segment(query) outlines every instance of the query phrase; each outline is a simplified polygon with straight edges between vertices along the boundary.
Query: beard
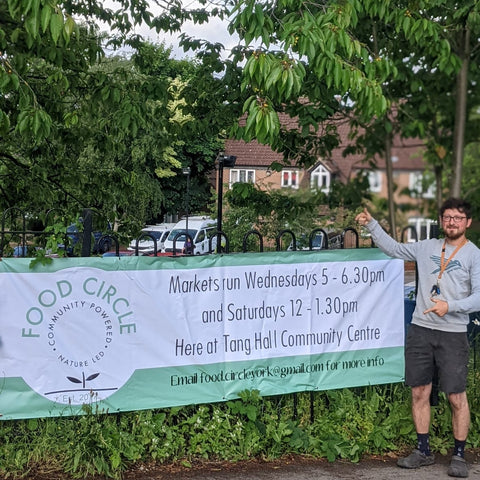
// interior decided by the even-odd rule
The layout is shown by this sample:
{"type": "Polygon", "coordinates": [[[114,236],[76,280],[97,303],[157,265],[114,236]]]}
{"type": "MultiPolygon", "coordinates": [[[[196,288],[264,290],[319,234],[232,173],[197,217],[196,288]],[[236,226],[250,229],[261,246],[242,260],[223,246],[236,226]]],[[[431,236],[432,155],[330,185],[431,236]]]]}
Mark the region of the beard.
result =
{"type": "Polygon", "coordinates": [[[445,231],[445,237],[450,240],[456,240],[460,238],[464,235],[465,232],[460,230],[454,230],[452,231],[445,231]]]}

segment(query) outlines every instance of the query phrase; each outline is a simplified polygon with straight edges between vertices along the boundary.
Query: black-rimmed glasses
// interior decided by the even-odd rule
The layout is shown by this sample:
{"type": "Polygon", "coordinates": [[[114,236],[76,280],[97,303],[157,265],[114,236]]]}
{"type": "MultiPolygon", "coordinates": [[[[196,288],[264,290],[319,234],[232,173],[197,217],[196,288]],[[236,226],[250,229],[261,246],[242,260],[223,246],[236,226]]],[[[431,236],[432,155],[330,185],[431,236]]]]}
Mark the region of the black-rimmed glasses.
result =
{"type": "Polygon", "coordinates": [[[443,222],[448,222],[452,220],[455,223],[459,223],[468,217],[464,216],[449,216],[447,215],[442,217],[443,222]]]}

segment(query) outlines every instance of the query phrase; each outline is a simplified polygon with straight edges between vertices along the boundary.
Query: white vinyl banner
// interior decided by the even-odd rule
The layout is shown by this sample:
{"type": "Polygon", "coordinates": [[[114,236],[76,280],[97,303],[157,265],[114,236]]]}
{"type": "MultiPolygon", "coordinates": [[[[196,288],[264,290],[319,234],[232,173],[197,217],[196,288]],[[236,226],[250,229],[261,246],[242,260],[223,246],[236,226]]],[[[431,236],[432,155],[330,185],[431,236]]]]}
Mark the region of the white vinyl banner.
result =
{"type": "Polygon", "coordinates": [[[401,381],[403,377],[403,262],[386,257],[376,249],[334,251],[217,255],[194,257],[143,257],[54,259],[51,265],[29,268],[29,259],[3,259],[0,264],[0,369],[4,383],[0,392],[0,413],[3,419],[80,413],[82,405],[95,403],[104,411],[130,410],[225,400],[233,397],[246,388],[258,388],[263,395],[401,381]]]}

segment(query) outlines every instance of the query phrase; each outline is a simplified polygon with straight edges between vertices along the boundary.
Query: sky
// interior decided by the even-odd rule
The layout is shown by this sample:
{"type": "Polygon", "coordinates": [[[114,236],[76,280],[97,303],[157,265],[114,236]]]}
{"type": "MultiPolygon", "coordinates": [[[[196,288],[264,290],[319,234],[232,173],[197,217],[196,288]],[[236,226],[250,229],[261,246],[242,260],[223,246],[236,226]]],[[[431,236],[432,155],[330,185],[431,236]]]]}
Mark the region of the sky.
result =
{"type": "MultiPolygon", "coordinates": [[[[191,22],[187,22],[184,26],[183,31],[196,38],[207,40],[213,43],[220,43],[224,45],[225,49],[225,55],[228,56],[232,47],[237,44],[237,39],[229,34],[227,30],[227,23],[215,18],[207,24],[201,25],[195,25],[191,22]]],[[[143,27],[136,32],[149,38],[154,43],[160,43],[164,40],[167,47],[172,46],[172,55],[178,59],[183,58],[187,55],[178,44],[178,37],[180,33],[173,36],[163,32],[158,34],[143,27]]]]}
{"type": "MultiPolygon", "coordinates": [[[[208,24],[196,25],[191,22],[184,23],[183,31],[196,38],[203,39],[213,43],[221,43],[225,48],[224,56],[228,57],[230,51],[238,42],[237,37],[230,35],[227,30],[228,23],[217,18],[213,18],[208,24]]],[[[192,56],[192,53],[185,53],[179,45],[178,37],[181,33],[171,35],[164,32],[157,33],[149,29],[146,25],[136,26],[132,33],[138,34],[149,40],[153,43],[161,43],[164,41],[166,47],[172,47],[172,56],[178,59],[184,58],[188,55],[192,56]]],[[[109,8],[116,9],[115,0],[106,0],[104,5],[109,8]]],[[[152,0],[152,13],[156,14],[160,13],[160,8],[152,0]]],[[[195,0],[188,2],[181,2],[189,8],[195,8],[195,0]]]]}

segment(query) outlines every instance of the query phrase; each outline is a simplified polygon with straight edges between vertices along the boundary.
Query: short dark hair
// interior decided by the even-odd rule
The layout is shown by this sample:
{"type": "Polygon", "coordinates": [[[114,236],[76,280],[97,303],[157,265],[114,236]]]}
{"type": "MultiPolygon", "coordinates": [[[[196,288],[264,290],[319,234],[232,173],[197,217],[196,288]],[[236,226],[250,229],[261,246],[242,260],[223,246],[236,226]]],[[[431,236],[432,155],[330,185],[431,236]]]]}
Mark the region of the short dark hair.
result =
{"type": "Polygon", "coordinates": [[[440,214],[442,217],[446,209],[456,209],[461,212],[465,214],[467,218],[471,218],[471,205],[468,201],[458,198],[454,198],[452,197],[444,201],[440,209],[440,214]]]}

